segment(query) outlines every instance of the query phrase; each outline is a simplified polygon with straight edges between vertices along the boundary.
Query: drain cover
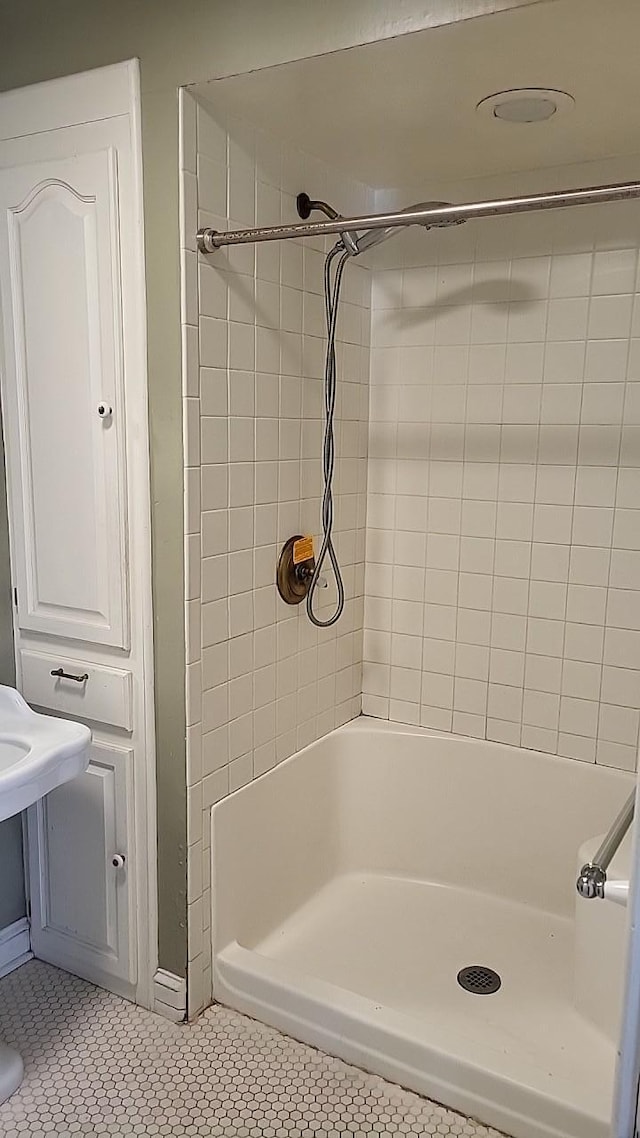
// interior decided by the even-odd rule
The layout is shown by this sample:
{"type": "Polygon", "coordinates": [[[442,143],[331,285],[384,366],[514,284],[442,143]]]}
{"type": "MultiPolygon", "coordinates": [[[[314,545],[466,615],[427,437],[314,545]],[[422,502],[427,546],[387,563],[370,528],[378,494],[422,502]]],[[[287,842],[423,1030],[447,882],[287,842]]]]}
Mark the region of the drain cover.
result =
{"type": "Polygon", "coordinates": [[[457,981],[464,990],[476,994],[493,994],[501,988],[501,979],[498,973],[489,967],[478,965],[464,967],[458,974],[457,981]]]}

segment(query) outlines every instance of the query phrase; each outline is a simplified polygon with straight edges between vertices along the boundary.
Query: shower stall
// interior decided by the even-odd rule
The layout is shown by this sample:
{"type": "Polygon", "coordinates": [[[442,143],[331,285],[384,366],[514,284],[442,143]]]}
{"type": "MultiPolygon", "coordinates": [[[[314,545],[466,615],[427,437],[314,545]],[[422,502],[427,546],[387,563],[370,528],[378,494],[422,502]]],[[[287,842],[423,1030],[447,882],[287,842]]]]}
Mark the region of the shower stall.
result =
{"type": "MultiPolygon", "coordinates": [[[[212,826],[214,994],[220,1001],[515,1136],[570,1135],[593,1138],[608,1134],[623,985],[626,910],[615,904],[580,899],[574,887],[578,871],[594,854],[604,819],[615,816],[632,782],[630,774],[507,746],[361,717],[307,748],[213,808],[212,826]]],[[[608,870],[610,884],[628,882],[631,857],[628,837],[608,870]]]]}
{"type": "Polygon", "coordinates": [[[600,4],[558,0],[181,90],[181,220],[185,497],[190,1015],[215,998],[521,1138],[606,1138],[615,1102],[615,1138],[632,1138],[636,1088],[635,953],[625,964],[635,860],[631,820],[640,717],[640,310],[638,288],[640,167],[634,152],[633,6],[622,0],[603,31],[600,4]],[[602,51],[616,52],[616,73],[600,80],[602,51]]]}

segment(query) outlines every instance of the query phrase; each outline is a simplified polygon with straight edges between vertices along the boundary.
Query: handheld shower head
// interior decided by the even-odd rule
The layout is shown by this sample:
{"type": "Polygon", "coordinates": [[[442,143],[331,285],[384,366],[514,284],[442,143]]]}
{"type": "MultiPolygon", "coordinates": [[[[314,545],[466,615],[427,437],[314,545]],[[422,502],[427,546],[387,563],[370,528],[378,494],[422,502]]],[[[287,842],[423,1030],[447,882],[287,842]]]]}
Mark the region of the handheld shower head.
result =
{"type": "MultiPolygon", "coordinates": [[[[398,232],[398,227],[390,227],[383,229],[370,230],[360,235],[356,235],[356,251],[352,256],[357,256],[392,236],[398,232]]],[[[406,207],[401,212],[406,213],[421,209],[443,207],[452,203],[437,201],[427,201],[406,207]]],[[[465,219],[443,220],[423,224],[422,228],[429,229],[436,227],[446,227],[465,223],[465,219]]]]}
{"type": "MultiPolygon", "coordinates": [[[[340,233],[340,239],[345,250],[350,256],[355,257],[394,235],[398,230],[397,226],[380,229],[369,230],[361,234],[351,230],[346,230],[340,233]]],[[[332,220],[340,220],[342,215],[337,212],[334,207],[323,201],[310,199],[309,195],[303,192],[297,195],[296,203],[298,215],[304,220],[308,219],[312,211],[317,210],[323,213],[332,220]]],[[[450,203],[439,201],[428,201],[409,206],[399,212],[410,213],[419,209],[435,208],[450,205],[450,203]]],[[[464,224],[466,219],[459,218],[422,223],[422,227],[426,229],[464,224]]]]}

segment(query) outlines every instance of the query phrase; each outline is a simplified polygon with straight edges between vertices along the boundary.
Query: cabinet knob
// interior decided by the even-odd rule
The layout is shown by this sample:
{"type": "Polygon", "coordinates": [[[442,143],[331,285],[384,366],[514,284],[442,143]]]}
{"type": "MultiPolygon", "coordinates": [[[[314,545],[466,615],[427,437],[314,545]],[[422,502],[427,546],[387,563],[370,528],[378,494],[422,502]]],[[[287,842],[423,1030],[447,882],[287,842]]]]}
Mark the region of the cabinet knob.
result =
{"type": "Polygon", "coordinates": [[[104,419],[111,418],[113,414],[113,410],[111,406],[106,403],[102,402],[98,406],[97,410],[99,417],[104,419]]]}
{"type": "Polygon", "coordinates": [[[112,866],[117,869],[124,867],[125,863],[125,856],[121,854],[117,854],[112,857],[112,866]]]}

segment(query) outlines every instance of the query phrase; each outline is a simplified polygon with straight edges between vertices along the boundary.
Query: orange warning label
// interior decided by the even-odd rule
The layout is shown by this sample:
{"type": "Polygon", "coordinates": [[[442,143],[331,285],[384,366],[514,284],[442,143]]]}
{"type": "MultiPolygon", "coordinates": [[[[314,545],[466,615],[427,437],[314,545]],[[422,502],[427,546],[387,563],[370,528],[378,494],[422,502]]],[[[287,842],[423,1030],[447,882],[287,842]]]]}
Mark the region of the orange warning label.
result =
{"type": "Polygon", "coordinates": [[[296,540],[293,546],[293,562],[295,566],[314,557],[313,536],[305,536],[296,540]]]}

